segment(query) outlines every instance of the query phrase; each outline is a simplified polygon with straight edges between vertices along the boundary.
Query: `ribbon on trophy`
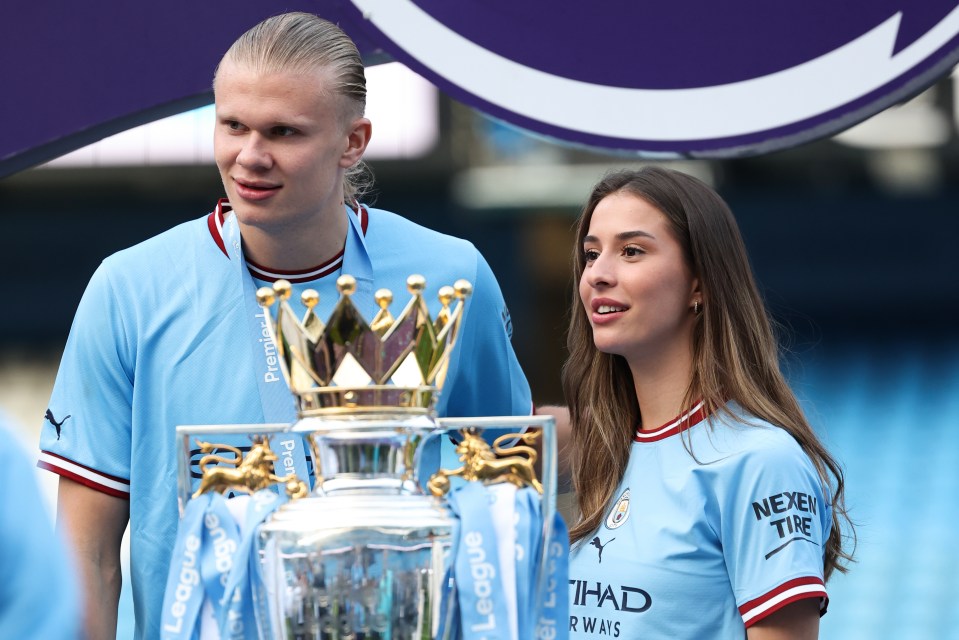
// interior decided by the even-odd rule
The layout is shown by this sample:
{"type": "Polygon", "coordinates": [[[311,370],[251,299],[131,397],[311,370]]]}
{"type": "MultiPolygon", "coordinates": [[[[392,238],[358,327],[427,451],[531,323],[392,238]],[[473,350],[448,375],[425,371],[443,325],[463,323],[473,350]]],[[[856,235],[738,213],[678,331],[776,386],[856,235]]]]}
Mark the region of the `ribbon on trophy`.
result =
{"type": "Polygon", "coordinates": [[[241,543],[239,530],[224,497],[218,493],[208,493],[197,497],[187,504],[179,527],[164,597],[161,621],[161,637],[165,640],[193,639],[199,637],[201,624],[201,611],[205,601],[211,602],[215,610],[222,605],[222,596],[235,560],[235,554],[241,543]]]}
{"type": "Polygon", "coordinates": [[[477,482],[468,482],[450,491],[449,504],[457,519],[451,553],[450,577],[456,582],[460,620],[454,621],[451,637],[484,640],[514,640],[530,638],[562,640],[568,636],[568,604],[566,596],[568,585],[568,537],[565,523],[558,513],[554,515],[549,541],[543,541],[543,521],[542,498],[533,487],[518,488],[509,482],[487,485],[477,482]],[[539,565],[543,559],[544,543],[548,545],[545,567],[539,565]]]}
{"type": "MultiPolygon", "coordinates": [[[[568,560],[569,554],[569,538],[566,524],[558,510],[553,516],[549,540],[545,541],[548,546],[546,554],[542,555],[542,547],[538,548],[535,558],[544,558],[542,591],[536,590],[541,595],[538,608],[539,617],[535,622],[534,634],[530,636],[541,640],[565,640],[569,634],[568,560]]],[[[542,510],[542,502],[536,498],[532,503],[534,509],[542,510]]],[[[543,541],[537,536],[537,544],[543,541]]]]}
{"type": "Polygon", "coordinates": [[[270,489],[261,489],[249,497],[244,496],[228,500],[218,493],[205,493],[188,502],[179,528],[165,593],[161,623],[161,639],[166,640],[189,640],[207,638],[238,640],[257,636],[256,605],[253,581],[258,579],[259,565],[253,546],[258,525],[288,498],[285,493],[278,494],[270,489]],[[212,607],[213,628],[205,623],[203,614],[204,602],[212,607]],[[244,511],[242,527],[238,526],[234,511],[244,511]],[[228,502],[242,504],[240,510],[230,510],[228,502]]]}
{"type": "Polygon", "coordinates": [[[260,563],[254,545],[257,528],[271,513],[288,500],[286,492],[277,493],[268,489],[263,489],[253,494],[247,507],[241,542],[236,553],[236,560],[233,564],[225,585],[223,596],[217,619],[221,639],[239,640],[250,637],[245,631],[251,630],[254,638],[257,633],[257,611],[261,610],[256,602],[257,590],[253,588],[256,581],[262,582],[260,575],[260,563]]]}
{"type": "Polygon", "coordinates": [[[458,519],[456,552],[452,559],[452,574],[457,586],[460,611],[460,627],[465,637],[489,640],[510,640],[515,637],[511,632],[508,620],[508,599],[505,595],[501,572],[502,561],[497,533],[490,518],[491,497],[486,487],[479,483],[469,482],[453,491],[449,498],[449,506],[458,519]]]}

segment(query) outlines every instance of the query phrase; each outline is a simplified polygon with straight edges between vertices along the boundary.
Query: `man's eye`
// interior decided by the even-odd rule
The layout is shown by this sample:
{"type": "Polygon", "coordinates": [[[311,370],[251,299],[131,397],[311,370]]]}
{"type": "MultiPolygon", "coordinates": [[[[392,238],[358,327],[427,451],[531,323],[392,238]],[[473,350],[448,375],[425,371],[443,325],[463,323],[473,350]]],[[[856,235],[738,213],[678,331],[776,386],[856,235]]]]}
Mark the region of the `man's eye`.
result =
{"type": "Polygon", "coordinates": [[[274,135],[281,137],[286,137],[294,135],[297,131],[291,127],[282,126],[280,127],[275,127],[273,130],[274,135]]]}
{"type": "Polygon", "coordinates": [[[226,125],[230,129],[235,131],[239,130],[243,127],[242,126],[239,122],[235,121],[227,121],[226,125]]]}

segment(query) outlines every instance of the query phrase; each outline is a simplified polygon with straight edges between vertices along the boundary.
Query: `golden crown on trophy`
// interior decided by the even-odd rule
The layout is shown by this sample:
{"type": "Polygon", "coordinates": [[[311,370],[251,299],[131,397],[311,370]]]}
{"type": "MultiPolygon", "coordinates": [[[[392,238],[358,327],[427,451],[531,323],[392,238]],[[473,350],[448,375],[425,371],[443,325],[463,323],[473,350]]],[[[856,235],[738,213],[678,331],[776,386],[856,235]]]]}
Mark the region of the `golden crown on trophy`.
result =
{"type": "Polygon", "coordinates": [[[325,325],[313,311],[320,299],[318,293],[310,288],[302,292],[301,300],[307,311],[302,319],[297,318],[289,303],[293,288],[288,281],[279,280],[272,286],[257,290],[257,301],[266,313],[279,300],[274,316],[267,323],[285,379],[296,397],[300,417],[332,413],[408,412],[430,413],[446,377],[450,356],[458,335],[466,299],[472,292],[472,285],[464,279],[440,288],[437,294],[442,307],[434,320],[422,295],[427,285],[424,276],[412,275],[406,281],[412,298],[396,318],[388,311],[394,295],[388,289],[380,289],[373,294],[379,310],[371,323],[366,321],[351,299],[356,290],[356,279],[343,274],[336,280],[340,298],[325,325]]]}

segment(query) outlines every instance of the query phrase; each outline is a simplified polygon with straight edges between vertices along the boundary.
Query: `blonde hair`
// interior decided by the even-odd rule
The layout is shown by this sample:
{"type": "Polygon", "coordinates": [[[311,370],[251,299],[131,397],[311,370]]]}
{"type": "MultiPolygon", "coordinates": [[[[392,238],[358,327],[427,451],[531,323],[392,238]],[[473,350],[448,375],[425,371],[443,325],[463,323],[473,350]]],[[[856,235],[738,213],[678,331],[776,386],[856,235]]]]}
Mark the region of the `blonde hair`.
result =
{"type": "MultiPolygon", "coordinates": [[[[214,74],[214,90],[217,75],[224,62],[229,61],[259,74],[288,72],[309,74],[319,69],[329,70],[333,79],[332,91],[344,98],[344,116],[351,118],[363,117],[365,111],[367,90],[364,67],[359,51],[351,38],[336,25],[313,14],[302,12],[290,12],[265,19],[244,33],[235,41],[224,55],[214,74]]],[[[349,169],[344,180],[344,201],[352,204],[369,189],[369,173],[362,160],[349,169]]]]}
{"type": "MultiPolygon", "coordinates": [[[[671,232],[682,247],[686,263],[699,281],[702,293],[702,312],[697,314],[693,334],[694,369],[683,402],[683,414],[700,398],[709,412],[722,411],[729,400],[737,403],[752,415],[784,429],[799,443],[816,467],[827,491],[832,491],[833,524],[825,552],[825,577],[835,569],[843,572],[852,555],[843,550],[843,524],[854,538],[854,531],[845,510],[843,472],[819,440],[780,371],[779,346],[753,276],[737,223],[723,199],[704,183],[686,174],[658,167],[646,168],[609,174],[595,186],[578,222],[573,264],[574,283],[579,283],[586,264],[582,246],[595,206],[607,196],[620,192],[630,193],[650,203],[665,215],[671,232]]],[[[581,518],[569,531],[573,543],[593,533],[600,525],[627,467],[634,431],[641,418],[630,370],[623,357],[600,352],[594,345],[589,321],[575,285],[567,341],[569,356],[563,368],[562,381],[570,411],[573,480],[581,518]]]]}

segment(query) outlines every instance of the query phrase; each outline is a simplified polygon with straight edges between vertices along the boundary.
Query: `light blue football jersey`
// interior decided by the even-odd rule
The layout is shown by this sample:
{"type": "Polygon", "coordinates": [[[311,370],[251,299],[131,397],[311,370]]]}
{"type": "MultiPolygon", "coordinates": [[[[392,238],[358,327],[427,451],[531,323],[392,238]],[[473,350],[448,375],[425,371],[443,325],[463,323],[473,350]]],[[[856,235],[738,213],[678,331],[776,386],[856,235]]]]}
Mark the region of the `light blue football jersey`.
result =
{"type": "Polygon", "coordinates": [[[602,526],[571,551],[569,574],[570,637],[576,639],[614,638],[652,640],[744,639],[747,627],[786,604],[804,598],[819,598],[822,612],[827,601],[823,578],[825,545],[831,526],[831,507],[814,465],[791,436],[780,428],[745,416],[739,406],[729,405],[733,418],[724,411],[705,418],[701,406],[654,431],[637,431],[627,468],[602,526]]]}
{"type": "Polygon", "coordinates": [[[18,442],[4,414],[0,413],[0,496],[0,575],[4,576],[0,584],[0,637],[22,640],[77,640],[81,625],[80,599],[74,567],[66,551],[66,545],[54,528],[35,478],[30,459],[18,442]]]}
{"type": "Polygon", "coordinates": [[[532,406],[529,388],[511,347],[502,294],[487,263],[471,243],[434,232],[389,212],[361,207],[358,212],[345,208],[350,222],[344,254],[308,272],[271,274],[244,261],[238,225],[223,201],[211,215],[179,226],[105,260],[92,278],[77,311],[52,394],[49,416],[41,435],[40,466],[114,496],[130,498],[131,564],[137,638],[158,636],[160,612],[178,522],[175,427],[181,425],[292,422],[295,418],[294,402],[260,332],[263,311],[248,299],[256,287],[250,270],[263,280],[282,275],[307,284],[321,293],[317,312],[325,319],[339,298],[334,281],[343,272],[357,277],[358,286],[353,302],[371,319],[376,312],[373,289],[390,288],[401,301],[410,273],[425,275],[431,314],[440,310],[435,291],[461,277],[473,282],[474,292],[467,302],[459,342],[452,356],[447,381],[437,409],[440,416],[530,415],[532,406]],[[261,403],[260,385],[283,390],[279,412],[261,403]]]}

